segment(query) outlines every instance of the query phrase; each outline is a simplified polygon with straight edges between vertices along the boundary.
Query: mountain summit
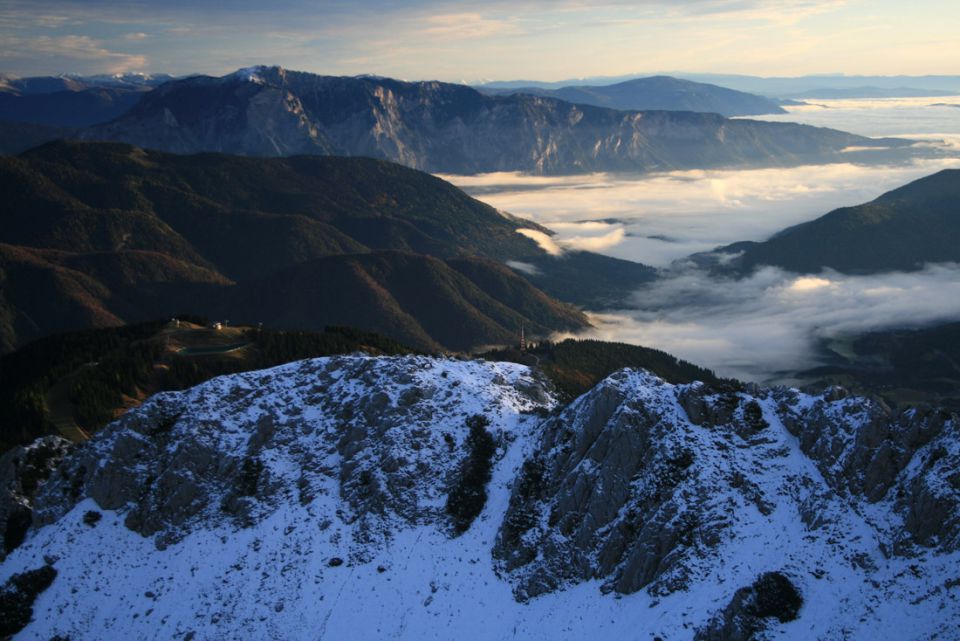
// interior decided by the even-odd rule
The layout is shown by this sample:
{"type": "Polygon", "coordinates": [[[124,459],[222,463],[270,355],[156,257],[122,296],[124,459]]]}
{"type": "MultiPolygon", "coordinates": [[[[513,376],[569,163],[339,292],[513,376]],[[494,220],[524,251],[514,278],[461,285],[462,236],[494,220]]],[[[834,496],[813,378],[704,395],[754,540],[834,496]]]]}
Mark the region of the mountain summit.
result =
{"type": "Polygon", "coordinates": [[[480,89],[484,92],[499,95],[523,93],[557,98],[568,102],[624,110],[668,110],[718,113],[724,116],[743,116],[787,113],[774,101],[764,97],[714,85],[666,76],[650,76],[608,85],[590,86],[570,86],[553,89],[534,87],[525,87],[506,89],[480,89]]]}
{"type": "Polygon", "coordinates": [[[115,121],[87,129],[81,134],[85,139],[122,141],[144,147],[180,153],[211,151],[268,156],[310,153],[372,156],[432,172],[463,173],[518,171],[537,173],[573,173],[610,170],[639,171],[726,166],[775,166],[849,158],[843,151],[851,147],[906,145],[906,141],[874,140],[837,131],[792,124],[727,119],[717,114],[665,111],[620,111],[531,95],[487,96],[467,86],[437,82],[406,82],[376,77],[330,77],[272,67],[253,67],[219,78],[199,76],[169,82],[146,94],[135,107],[115,121]]]}
{"type": "Polygon", "coordinates": [[[217,378],[186,392],[160,394],[70,453],[50,441],[11,451],[0,464],[9,489],[0,502],[0,514],[10,514],[12,504],[32,506],[28,531],[17,521],[0,574],[8,599],[20,604],[22,638],[225,639],[229,638],[350,639],[658,638],[706,641],[773,637],[786,640],[894,638],[905,641],[953,637],[960,612],[956,572],[960,543],[957,418],[937,412],[895,412],[837,389],[818,396],[785,389],[738,392],[698,384],[672,385],[639,369],[617,372],[561,411],[537,374],[522,365],[421,358],[372,358],[352,356],[303,361],[268,370],[217,378]]]}

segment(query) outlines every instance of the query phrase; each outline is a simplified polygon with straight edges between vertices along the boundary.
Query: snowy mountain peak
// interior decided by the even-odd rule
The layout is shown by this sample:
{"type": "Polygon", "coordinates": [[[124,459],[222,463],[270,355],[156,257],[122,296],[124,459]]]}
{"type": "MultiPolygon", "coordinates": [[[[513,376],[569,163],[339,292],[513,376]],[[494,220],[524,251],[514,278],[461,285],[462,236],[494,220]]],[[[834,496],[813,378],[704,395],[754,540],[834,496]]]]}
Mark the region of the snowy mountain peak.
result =
{"type": "Polygon", "coordinates": [[[236,71],[223,77],[223,80],[249,82],[257,84],[265,84],[264,76],[267,72],[282,73],[283,69],[278,66],[258,65],[239,69],[236,71]]]}
{"type": "Polygon", "coordinates": [[[712,389],[704,384],[672,385],[644,371],[621,370],[558,413],[548,385],[523,365],[415,357],[377,358],[350,356],[303,361],[268,370],[222,377],[185,392],[160,394],[66,457],[33,499],[33,529],[2,565],[1,581],[52,565],[57,575],[33,604],[35,616],[21,638],[140,638],[429,639],[578,638],[749,639],[777,627],[777,638],[916,639],[952,636],[960,613],[956,577],[960,449],[955,416],[939,413],[894,413],[876,403],[834,392],[816,397],[789,390],[712,389]]]}

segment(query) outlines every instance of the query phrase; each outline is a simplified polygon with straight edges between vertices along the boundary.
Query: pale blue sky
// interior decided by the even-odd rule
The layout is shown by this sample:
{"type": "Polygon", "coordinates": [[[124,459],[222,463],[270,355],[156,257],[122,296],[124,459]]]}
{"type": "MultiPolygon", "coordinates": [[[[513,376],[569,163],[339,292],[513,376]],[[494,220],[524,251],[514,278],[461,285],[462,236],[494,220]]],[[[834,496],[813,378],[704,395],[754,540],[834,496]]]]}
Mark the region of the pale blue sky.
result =
{"type": "Polygon", "coordinates": [[[877,74],[960,74],[960,2],[956,0],[661,0],[541,1],[531,0],[468,2],[425,0],[320,1],[294,0],[215,2],[211,0],[175,0],[127,2],[116,0],[0,0],[0,72],[34,75],[66,72],[95,73],[130,71],[222,74],[250,64],[277,64],[293,69],[340,75],[371,73],[401,78],[464,81],[518,79],[556,80],[576,77],[666,71],[742,73],[756,75],[800,75],[818,73],[877,74]]]}

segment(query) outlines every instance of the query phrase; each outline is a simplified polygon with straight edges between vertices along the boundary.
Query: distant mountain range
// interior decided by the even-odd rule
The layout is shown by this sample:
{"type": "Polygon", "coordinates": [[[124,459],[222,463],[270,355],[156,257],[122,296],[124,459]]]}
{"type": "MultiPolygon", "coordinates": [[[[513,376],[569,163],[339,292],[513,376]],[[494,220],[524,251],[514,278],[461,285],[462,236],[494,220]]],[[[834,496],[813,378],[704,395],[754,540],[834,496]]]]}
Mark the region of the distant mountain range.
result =
{"type": "Polygon", "coordinates": [[[145,91],[169,81],[175,78],[168,74],[123,73],[123,74],[85,76],[74,74],[63,74],[55,76],[17,77],[0,74],[0,92],[11,93],[19,95],[33,95],[69,91],[78,92],[93,88],[118,88],[135,89],[145,91]]]}
{"type": "Polygon", "coordinates": [[[703,258],[725,256],[719,262],[718,269],[748,272],[761,265],[774,265],[797,273],[815,273],[827,268],[850,274],[862,274],[920,269],[925,263],[960,262],[960,169],[946,169],[884,194],[870,203],[837,209],[815,220],[783,230],[765,242],[740,242],[719,249],[703,258]]]}
{"type": "Polygon", "coordinates": [[[101,76],[79,76],[67,75],[43,77],[15,78],[0,76],[0,120],[54,127],[72,128],[83,127],[108,121],[120,116],[137,103],[144,93],[172,79],[169,75],[120,74],[101,76]]]}
{"type": "Polygon", "coordinates": [[[587,326],[584,314],[544,293],[537,287],[596,306],[607,296],[619,299],[655,273],[650,267],[580,251],[554,258],[516,230],[525,226],[547,234],[549,230],[502,213],[471,198],[445,181],[401,166],[366,158],[304,157],[269,159],[218,155],[174,156],[119,144],[57,142],[19,156],[0,158],[0,193],[6,212],[0,220],[0,345],[5,351],[29,339],[58,331],[155,318],[186,310],[218,318],[263,322],[276,327],[321,328],[327,325],[349,325],[383,333],[420,349],[467,349],[478,345],[514,343],[522,324],[532,336],[587,326]],[[523,276],[504,265],[508,261],[523,261],[532,273],[523,276]]]}
{"type": "Polygon", "coordinates": [[[553,89],[534,86],[502,89],[492,88],[480,88],[486,93],[493,95],[527,94],[551,97],[573,103],[633,111],[662,110],[687,111],[716,113],[726,116],[739,116],[786,113],[777,103],[767,98],[710,84],[694,82],[666,76],[656,76],[636,79],[609,85],[593,86],[570,86],[553,89]]]}
{"type": "Polygon", "coordinates": [[[76,128],[102,123],[120,116],[138,102],[143,95],[143,91],[137,89],[96,87],[76,91],[68,90],[45,93],[16,94],[8,92],[0,92],[0,118],[9,121],[56,127],[76,128]]]}
{"type": "Polygon", "coordinates": [[[791,77],[762,77],[736,74],[692,73],[671,71],[654,74],[633,74],[605,77],[594,77],[545,82],[530,80],[500,81],[489,81],[476,85],[483,89],[515,89],[521,87],[535,87],[554,89],[570,86],[607,86],[653,75],[668,75],[675,78],[704,83],[709,83],[736,90],[760,95],[781,97],[820,89],[851,89],[869,87],[888,89],[909,88],[930,92],[924,95],[935,95],[940,92],[960,93],[960,75],[896,76],[873,76],[832,74],[791,77]]]}
{"type": "MultiPolygon", "coordinates": [[[[170,81],[144,94],[131,109],[109,122],[69,131],[36,129],[24,132],[19,124],[0,124],[0,145],[8,154],[62,136],[126,142],[142,147],[178,153],[213,151],[246,155],[279,156],[302,154],[331,154],[380,158],[427,171],[465,174],[498,171],[556,174],[598,171],[647,171],[689,168],[779,166],[852,159],[848,148],[876,147],[906,149],[908,140],[871,139],[832,130],[795,124],[730,120],[716,114],[672,111],[621,111],[530,95],[488,96],[466,86],[433,82],[411,83],[376,77],[328,77],[270,67],[253,67],[219,78],[200,76],[170,81]]],[[[72,119],[106,117],[104,110],[96,117],[78,108],[72,119]]],[[[84,101],[98,100],[97,96],[84,94],[84,101]]]]}

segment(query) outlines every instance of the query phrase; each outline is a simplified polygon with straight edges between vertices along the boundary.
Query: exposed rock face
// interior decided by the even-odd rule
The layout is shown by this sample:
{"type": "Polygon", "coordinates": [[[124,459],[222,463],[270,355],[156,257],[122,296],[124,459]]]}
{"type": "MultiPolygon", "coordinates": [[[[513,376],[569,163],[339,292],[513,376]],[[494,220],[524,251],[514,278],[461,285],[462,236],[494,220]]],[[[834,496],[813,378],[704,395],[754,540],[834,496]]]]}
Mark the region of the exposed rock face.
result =
{"type": "Polygon", "coordinates": [[[952,639],[960,622],[957,461],[957,417],[941,413],[896,412],[836,389],[817,397],[785,389],[713,389],[703,384],[671,385],[643,371],[619,371],[556,415],[550,390],[525,366],[422,358],[335,357],[215,379],[186,392],[158,395],[68,456],[36,495],[34,527],[0,567],[0,581],[45,564],[57,568],[57,579],[38,602],[24,638],[101,639],[105,629],[122,638],[356,638],[360,639],[647,638],[745,641],[773,634],[779,639],[952,639]],[[471,450],[484,463],[470,494],[487,498],[465,520],[450,519],[450,493],[462,483],[471,450]],[[479,418],[493,441],[476,448],[479,418]]]}
{"type": "Polygon", "coordinates": [[[839,158],[846,147],[899,144],[895,141],[881,142],[841,132],[793,124],[730,120],[716,114],[671,111],[625,112],[530,95],[486,96],[466,86],[430,82],[408,83],[382,78],[341,78],[262,67],[219,78],[197,77],[171,82],[146,95],[126,116],[83,133],[88,139],[121,141],[178,153],[209,151],[262,155],[316,153],[373,156],[432,172],[468,173],[502,171],[561,173],[613,170],[646,170],[745,165],[783,165],[839,158]]]}
{"type": "Polygon", "coordinates": [[[781,402],[783,424],[798,437],[801,450],[815,461],[820,472],[835,491],[861,496],[872,504],[890,498],[891,489],[897,488],[893,500],[904,520],[905,529],[892,543],[902,548],[910,543],[953,550],[960,548],[960,475],[956,471],[960,462],[960,451],[956,446],[958,434],[957,418],[947,412],[911,409],[896,414],[878,401],[855,397],[846,398],[837,390],[832,400],[821,398],[808,407],[796,401],[781,402]]]}
{"type": "Polygon", "coordinates": [[[0,457],[0,530],[3,536],[3,548],[0,560],[21,544],[33,522],[33,501],[36,493],[71,449],[73,444],[59,436],[49,436],[38,439],[28,446],[17,446],[0,457]]]}
{"type": "Polygon", "coordinates": [[[527,599],[575,582],[600,578],[605,589],[629,594],[645,587],[651,594],[668,594],[702,578],[703,562],[741,536],[742,514],[753,512],[772,529],[785,511],[797,515],[811,529],[843,527],[832,514],[846,501],[883,502],[903,528],[882,526],[882,548],[908,553],[916,545],[956,551],[960,497],[955,470],[956,418],[944,413],[907,412],[897,416],[876,402],[832,392],[822,397],[809,397],[790,390],[763,391],[755,398],[744,393],[716,392],[700,384],[673,387],[648,374],[626,371],[613,375],[544,426],[544,437],[519,476],[493,553],[500,567],[513,581],[518,599],[527,599]],[[781,423],[799,438],[799,447],[817,467],[791,469],[792,439],[781,423]]]}
{"type": "MultiPolygon", "coordinates": [[[[229,76],[216,82],[176,81],[160,87],[150,94],[146,103],[136,105],[128,117],[135,119],[138,124],[135,135],[138,139],[152,141],[149,147],[180,153],[202,150],[257,155],[330,154],[333,146],[308,118],[298,97],[279,84],[266,85],[240,76],[229,76]],[[188,95],[178,94],[183,82],[196,89],[188,95]]],[[[108,123],[91,129],[91,140],[122,130],[118,124],[108,123]]]]}
{"type": "Polygon", "coordinates": [[[704,628],[697,631],[694,641],[751,641],[757,638],[757,634],[766,628],[773,618],[783,624],[796,619],[802,604],[802,598],[788,577],[778,572],[769,572],[762,575],[751,585],[737,590],[727,607],[704,628]]]}
{"type": "Polygon", "coordinates": [[[211,381],[185,393],[163,393],[119,420],[93,442],[79,451],[45,487],[35,509],[37,527],[57,521],[83,496],[89,496],[104,510],[123,510],[127,527],[164,547],[181,540],[196,528],[226,521],[249,528],[290,500],[319,509],[319,518],[337,517],[347,523],[358,523],[363,543],[387,540],[396,524],[434,523],[443,519],[443,501],[466,454],[467,417],[478,414],[489,415],[497,439],[506,439],[502,415],[508,408],[539,409],[553,402],[543,385],[519,366],[485,367],[475,364],[446,372],[443,362],[424,358],[382,359],[343,357],[316,360],[211,381]],[[285,382],[281,396],[265,392],[281,377],[285,382]],[[448,420],[442,431],[435,423],[440,415],[448,420]],[[224,423],[226,413],[235,417],[224,423]]]}
{"type": "Polygon", "coordinates": [[[685,547],[702,544],[710,547],[715,537],[694,541],[694,531],[702,527],[701,520],[723,519],[720,505],[711,505],[705,478],[717,472],[697,460],[698,443],[678,426],[685,422],[678,404],[660,401],[662,381],[651,376],[623,372],[608,379],[544,427],[544,437],[534,458],[528,461],[517,484],[494,554],[508,572],[523,568],[517,591],[518,598],[526,598],[557,589],[564,581],[605,578],[607,587],[622,592],[633,592],[660,578],[663,590],[670,591],[686,582],[685,547]]]}

